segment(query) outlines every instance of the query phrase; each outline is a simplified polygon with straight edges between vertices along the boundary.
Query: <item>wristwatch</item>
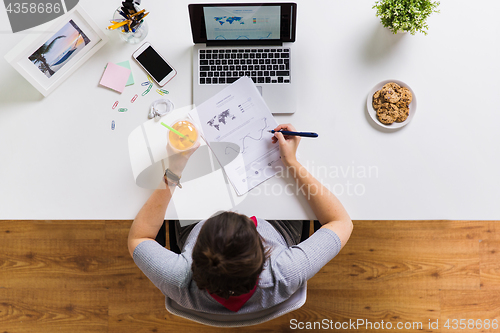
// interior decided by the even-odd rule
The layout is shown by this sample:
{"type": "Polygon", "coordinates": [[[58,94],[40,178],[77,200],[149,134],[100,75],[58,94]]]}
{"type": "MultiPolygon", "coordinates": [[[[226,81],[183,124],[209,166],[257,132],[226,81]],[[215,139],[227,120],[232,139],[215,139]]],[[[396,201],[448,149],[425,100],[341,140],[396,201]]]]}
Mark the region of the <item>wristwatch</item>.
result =
{"type": "Polygon", "coordinates": [[[180,183],[180,177],[167,168],[165,171],[164,175],[164,179],[167,185],[169,185],[171,184],[176,186],[180,188],[182,188],[182,186],[180,183]]]}

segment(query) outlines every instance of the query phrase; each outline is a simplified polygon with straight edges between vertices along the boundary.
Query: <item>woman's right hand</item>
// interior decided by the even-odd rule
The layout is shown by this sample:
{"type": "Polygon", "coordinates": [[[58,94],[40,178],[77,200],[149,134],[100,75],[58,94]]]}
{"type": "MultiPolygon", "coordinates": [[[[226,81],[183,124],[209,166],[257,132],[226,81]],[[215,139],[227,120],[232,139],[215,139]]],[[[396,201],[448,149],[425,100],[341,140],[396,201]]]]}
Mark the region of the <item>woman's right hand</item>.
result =
{"type": "Polygon", "coordinates": [[[296,131],[295,127],[290,124],[282,124],[277,126],[274,130],[275,131],[274,136],[272,139],[273,143],[279,142],[280,152],[282,161],[286,166],[290,166],[297,161],[296,156],[296,152],[301,138],[298,136],[292,136],[284,135],[278,131],[282,130],[291,131],[296,131]]]}
{"type": "Polygon", "coordinates": [[[181,152],[175,152],[168,143],[166,147],[168,156],[168,168],[175,174],[180,177],[189,159],[194,152],[200,147],[200,143],[196,142],[191,148],[185,151],[181,152]]]}

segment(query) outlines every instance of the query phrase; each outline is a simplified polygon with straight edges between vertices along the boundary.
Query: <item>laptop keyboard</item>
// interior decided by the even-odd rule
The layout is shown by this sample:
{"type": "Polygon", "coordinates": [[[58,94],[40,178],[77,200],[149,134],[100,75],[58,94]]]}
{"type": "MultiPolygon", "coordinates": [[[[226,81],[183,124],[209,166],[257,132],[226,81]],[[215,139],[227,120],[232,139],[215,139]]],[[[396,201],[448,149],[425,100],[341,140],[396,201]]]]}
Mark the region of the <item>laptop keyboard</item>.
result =
{"type": "Polygon", "coordinates": [[[199,50],[199,83],[204,85],[225,84],[230,84],[244,76],[250,77],[255,83],[264,84],[289,84],[291,79],[290,72],[290,48],[270,48],[244,49],[236,48],[234,49],[203,49],[199,50]]]}

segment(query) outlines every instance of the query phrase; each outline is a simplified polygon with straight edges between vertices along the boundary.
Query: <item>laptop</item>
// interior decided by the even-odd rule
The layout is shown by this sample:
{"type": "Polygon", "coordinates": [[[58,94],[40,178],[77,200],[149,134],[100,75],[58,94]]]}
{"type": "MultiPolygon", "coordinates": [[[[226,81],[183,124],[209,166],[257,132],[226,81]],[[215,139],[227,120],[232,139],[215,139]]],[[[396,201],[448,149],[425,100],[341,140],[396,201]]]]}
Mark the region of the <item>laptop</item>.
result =
{"type": "Polygon", "coordinates": [[[295,69],[292,47],[295,40],[296,26],[296,3],[225,3],[223,4],[189,4],[189,10],[193,40],[195,44],[193,52],[193,104],[199,105],[241,77],[248,76],[253,80],[266,103],[273,114],[290,114],[296,112],[297,81],[293,73],[295,69]]]}

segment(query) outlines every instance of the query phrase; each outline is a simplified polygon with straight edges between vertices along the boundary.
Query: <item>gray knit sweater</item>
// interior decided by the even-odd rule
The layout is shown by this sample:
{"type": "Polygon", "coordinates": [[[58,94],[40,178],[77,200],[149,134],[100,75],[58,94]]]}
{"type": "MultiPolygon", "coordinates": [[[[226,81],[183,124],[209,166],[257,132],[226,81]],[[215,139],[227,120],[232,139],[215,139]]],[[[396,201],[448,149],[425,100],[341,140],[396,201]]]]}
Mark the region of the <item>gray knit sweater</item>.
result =
{"type": "MultiPolygon", "coordinates": [[[[257,230],[264,240],[264,247],[273,249],[259,278],[258,287],[252,296],[237,313],[239,314],[256,312],[265,308],[269,308],[286,300],[301,286],[312,277],[340,251],[341,243],[339,238],[333,231],[323,228],[317,231],[306,240],[299,244],[288,248],[282,235],[270,224],[266,220],[258,219],[257,230]]],[[[204,290],[200,290],[192,279],[191,265],[192,261],[191,254],[204,220],[195,226],[189,235],[181,254],[177,254],[166,249],[154,241],[145,241],[139,244],[134,251],[133,256],[135,263],[163,294],[186,308],[202,312],[221,314],[230,314],[234,313],[220,304],[204,290]]]]}

